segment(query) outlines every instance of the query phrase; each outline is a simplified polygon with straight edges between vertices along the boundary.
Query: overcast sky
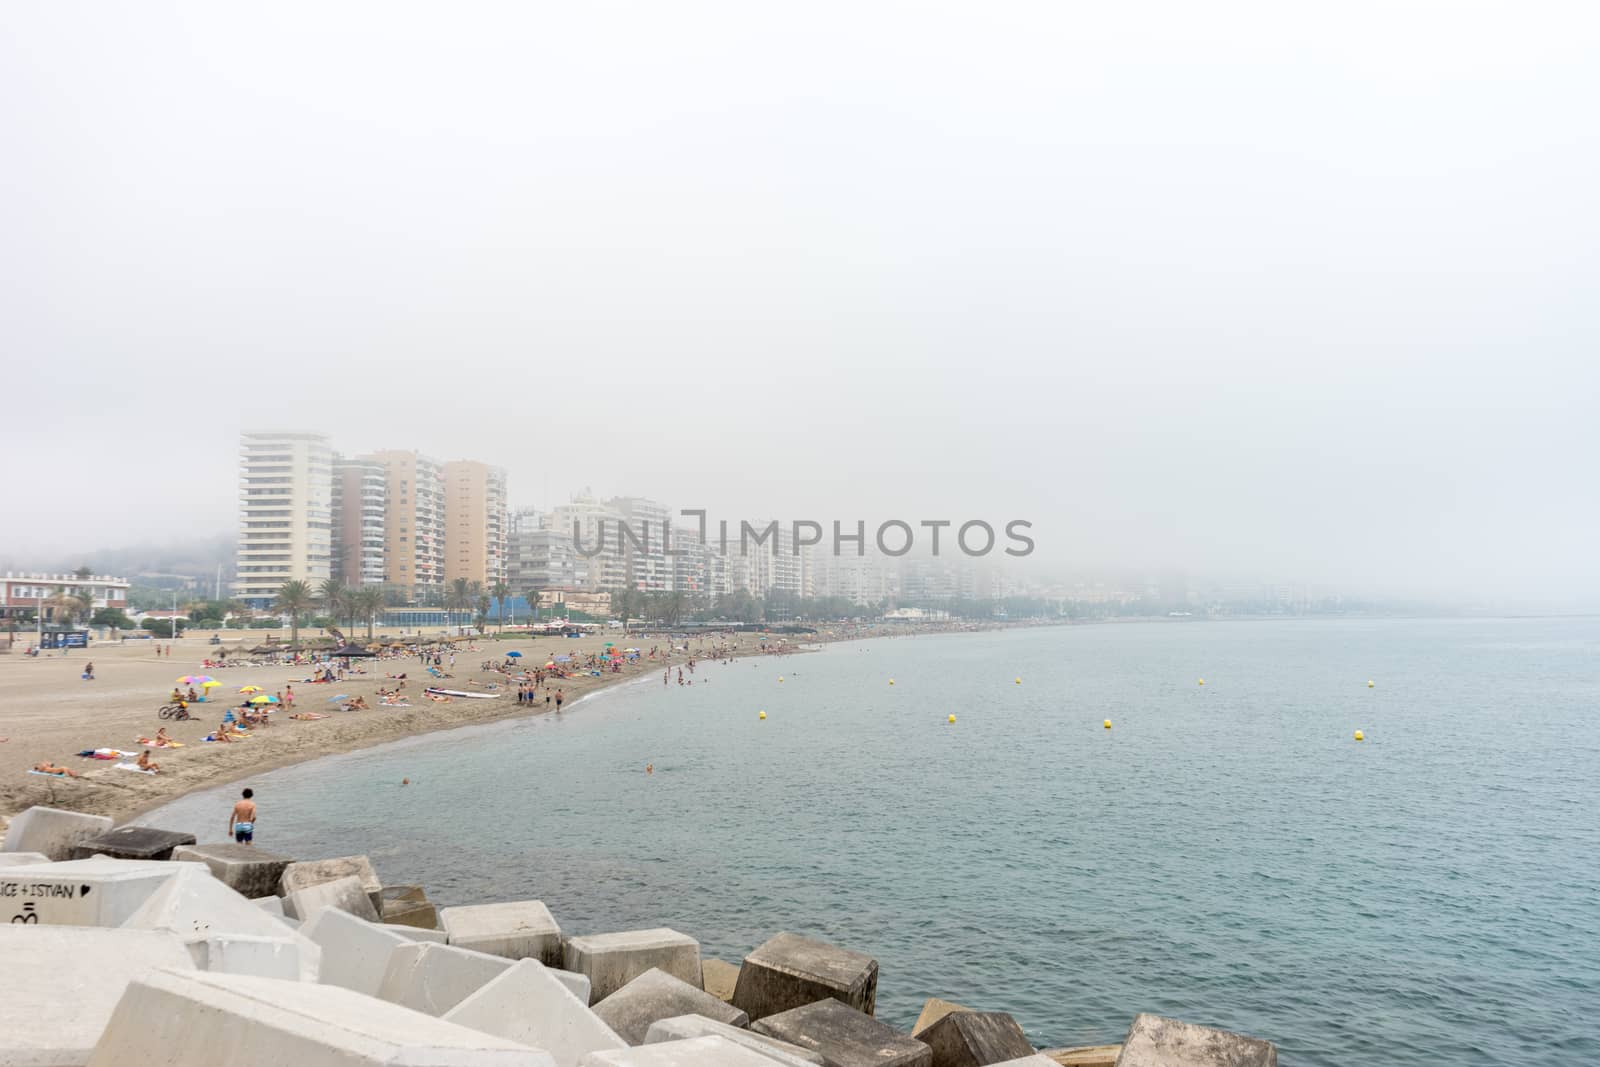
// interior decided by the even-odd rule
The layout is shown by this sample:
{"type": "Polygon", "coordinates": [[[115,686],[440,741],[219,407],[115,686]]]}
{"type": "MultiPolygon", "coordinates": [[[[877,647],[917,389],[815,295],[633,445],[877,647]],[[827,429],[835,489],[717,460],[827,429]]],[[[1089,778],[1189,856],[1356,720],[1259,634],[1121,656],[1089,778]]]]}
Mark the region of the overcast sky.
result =
{"type": "Polygon", "coordinates": [[[0,20],[0,298],[6,482],[0,546],[11,553],[85,548],[232,526],[240,428],[325,429],[345,451],[400,446],[505,465],[515,503],[547,504],[586,486],[734,517],[1032,519],[1042,561],[1188,568],[1416,591],[1600,597],[1600,439],[1599,9],[1589,3],[1088,4],[70,4],[9,4],[0,20]]]}

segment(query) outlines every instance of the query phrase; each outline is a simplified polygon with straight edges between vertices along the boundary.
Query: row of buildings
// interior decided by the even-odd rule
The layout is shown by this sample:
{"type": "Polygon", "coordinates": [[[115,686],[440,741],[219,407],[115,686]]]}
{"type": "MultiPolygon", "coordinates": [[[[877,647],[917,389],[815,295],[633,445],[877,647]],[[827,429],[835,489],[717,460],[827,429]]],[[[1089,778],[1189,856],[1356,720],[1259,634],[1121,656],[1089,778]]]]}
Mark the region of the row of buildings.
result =
{"type": "Polygon", "coordinates": [[[1005,595],[993,569],[963,557],[891,558],[871,552],[837,554],[804,545],[797,553],[791,524],[763,521],[749,526],[772,534],[760,547],[739,550],[740,523],[732,523],[731,544],[723,545],[720,528],[704,538],[664,503],[640,497],[598,499],[586,493],[552,509],[508,509],[505,471],[475,460],[440,462],[414,451],[388,450],[348,456],[338,453],[322,433],[243,433],[240,443],[240,525],[233,596],[254,607],[268,607],[285,581],[300,580],[315,586],[330,578],[349,586],[383,586],[396,602],[438,606],[458,578],[490,590],[503,580],[514,594],[589,593],[620,589],[681,593],[700,601],[744,591],[754,596],[841,597],[863,605],[889,600],[928,601],[1005,595]]]}
{"type": "Polygon", "coordinates": [[[285,582],[297,579],[315,585],[331,578],[350,586],[383,585],[413,603],[438,604],[456,578],[490,587],[506,578],[507,499],[505,471],[474,460],[440,462],[414,451],[386,450],[352,456],[336,453],[327,436],[315,433],[244,433],[240,442],[240,525],[233,595],[253,607],[267,607],[285,582]]]}

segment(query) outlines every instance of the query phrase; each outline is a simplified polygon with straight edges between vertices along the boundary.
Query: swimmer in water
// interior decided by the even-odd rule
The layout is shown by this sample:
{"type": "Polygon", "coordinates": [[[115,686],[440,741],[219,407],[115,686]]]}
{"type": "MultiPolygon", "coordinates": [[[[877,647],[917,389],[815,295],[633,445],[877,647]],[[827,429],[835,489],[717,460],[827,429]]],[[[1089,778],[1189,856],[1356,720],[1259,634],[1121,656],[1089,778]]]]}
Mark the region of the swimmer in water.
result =
{"type": "Polygon", "coordinates": [[[647,775],[653,775],[653,762],[651,763],[647,763],[646,771],[647,775]]]}

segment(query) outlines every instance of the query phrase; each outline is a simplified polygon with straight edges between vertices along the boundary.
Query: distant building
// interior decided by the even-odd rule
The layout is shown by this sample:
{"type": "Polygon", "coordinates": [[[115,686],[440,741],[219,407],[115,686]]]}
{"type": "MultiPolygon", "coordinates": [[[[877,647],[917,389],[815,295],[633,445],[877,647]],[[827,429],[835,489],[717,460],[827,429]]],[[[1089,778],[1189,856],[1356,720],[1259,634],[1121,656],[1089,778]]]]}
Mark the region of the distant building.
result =
{"type": "Polygon", "coordinates": [[[618,514],[622,523],[626,524],[626,532],[619,526],[616,533],[619,538],[624,582],[627,588],[649,592],[671,591],[674,586],[674,560],[667,553],[665,526],[671,514],[667,506],[655,501],[637,497],[620,497],[607,501],[607,506],[618,514]]]}
{"type": "Polygon", "coordinates": [[[580,559],[572,543],[570,532],[563,534],[546,525],[550,516],[532,509],[521,509],[512,516],[507,552],[507,582],[515,595],[555,590],[578,590],[587,586],[587,560],[580,559]]]}
{"type": "Polygon", "coordinates": [[[284,583],[295,579],[316,585],[332,576],[332,452],[326,436],[313,433],[262,433],[241,434],[240,522],[234,595],[252,607],[268,607],[284,583]]]}
{"type": "Polygon", "coordinates": [[[444,512],[443,578],[447,586],[460,579],[479,584],[487,591],[506,579],[508,519],[506,472],[475,460],[446,461],[442,468],[444,512]]]}
{"type": "Polygon", "coordinates": [[[384,465],[369,458],[348,458],[336,457],[333,464],[333,577],[348,587],[381,585],[386,579],[385,534],[387,514],[387,475],[384,465]]]}
{"type": "Polygon", "coordinates": [[[384,530],[386,571],[384,580],[419,605],[437,605],[442,602],[444,585],[445,513],[442,468],[438,462],[413,451],[383,450],[361,457],[385,468],[386,509],[384,530]]]}
{"type": "Polygon", "coordinates": [[[41,604],[62,591],[71,595],[85,594],[92,603],[91,613],[106,608],[127,610],[129,583],[124,578],[96,575],[81,579],[74,574],[22,573],[7,572],[0,580],[0,618],[15,618],[26,612],[39,610],[41,604]]]}
{"type": "Polygon", "coordinates": [[[564,538],[574,549],[575,567],[583,569],[580,585],[590,590],[625,588],[627,578],[626,561],[620,544],[622,515],[617,510],[585,494],[553,509],[550,515],[550,531],[559,538],[564,538]]]}

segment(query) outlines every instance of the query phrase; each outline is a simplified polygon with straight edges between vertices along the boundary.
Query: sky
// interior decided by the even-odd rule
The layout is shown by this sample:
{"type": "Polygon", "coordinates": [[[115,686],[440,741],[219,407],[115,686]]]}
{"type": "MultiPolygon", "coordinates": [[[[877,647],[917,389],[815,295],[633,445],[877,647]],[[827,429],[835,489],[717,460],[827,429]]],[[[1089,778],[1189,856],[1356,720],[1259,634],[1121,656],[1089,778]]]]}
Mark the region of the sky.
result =
{"type": "Polygon", "coordinates": [[[240,429],[323,430],[343,452],[402,447],[505,466],[514,504],[552,505],[576,491],[643,495],[729,517],[1032,521],[1038,566],[1124,566],[1238,573],[1379,591],[1599,604],[1600,300],[1599,9],[1587,3],[1398,3],[329,4],[18,4],[0,14],[0,384],[7,440],[0,547],[12,555],[215,533],[235,524],[240,429]]]}

